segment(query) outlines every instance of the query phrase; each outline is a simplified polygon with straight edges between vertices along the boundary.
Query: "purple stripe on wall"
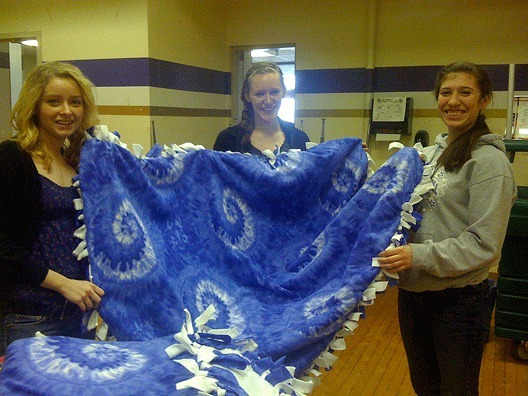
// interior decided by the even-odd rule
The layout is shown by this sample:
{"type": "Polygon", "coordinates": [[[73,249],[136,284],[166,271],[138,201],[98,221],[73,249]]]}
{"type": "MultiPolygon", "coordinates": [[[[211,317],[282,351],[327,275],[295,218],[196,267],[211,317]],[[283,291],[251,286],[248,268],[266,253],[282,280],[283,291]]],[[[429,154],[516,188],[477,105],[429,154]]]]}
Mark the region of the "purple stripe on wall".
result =
{"type": "Polygon", "coordinates": [[[484,65],[483,68],[487,71],[491,81],[491,86],[493,91],[508,91],[509,67],[508,65],[484,65]]]}
{"type": "Polygon", "coordinates": [[[149,68],[149,58],[130,58],[128,59],[113,59],[91,60],[84,60],[70,61],[75,65],[80,68],[93,83],[97,87],[118,86],[149,86],[150,75],[149,68]]]}
{"type": "Polygon", "coordinates": [[[102,87],[115,86],[147,86],[181,90],[186,91],[222,94],[230,94],[230,88],[231,82],[229,73],[148,58],[131,58],[125,59],[81,60],[71,62],[82,70],[96,86],[102,87]]]}
{"type": "Polygon", "coordinates": [[[296,70],[296,93],[305,94],[328,93],[358,93],[365,92],[367,81],[367,73],[366,69],[356,68],[351,69],[335,69],[313,70],[296,70]]]}
{"type": "Polygon", "coordinates": [[[519,64],[521,65],[516,65],[515,70],[515,90],[518,91],[528,91],[528,64],[519,64]]]}
{"type": "Polygon", "coordinates": [[[434,66],[424,66],[420,67],[392,67],[374,68],[373,92],[403,92],[426,91],[432,91],[434,86],[435,77],[440,67],[434,66]]]}
{"type": "Polygon", "coordinates": [[[198,92],[222,94],[230,94],[231,88],[231,77],[230,73],[175,63],[153,59],[150,59],[151,81],[151,86],[156,87],[198,92]]]}
{"type": "MultiPolygon", "coordinates": [[[[375,68],[374,87],[373,92],[400,92],[433,91],[436,77],[436,75],[442,66],[419,66],[415,67],[401,67],[375,68]]],[[[483,65],[484,69],[488,72],[492,83],[493,90],[498,91],[507,91],[508,87],[508,65],[483,65]]]]}
{"type": "MultiPolygon", "coordinates": [[[[442,66],[426,66],[424,67],[405,67],[376,69],[377,76],[376,79],[376,88],[375,92],[422,91],[433,91],[436,77],[442,66]]],[[[489,75],[492,85],[493,91],[507,91],[509,74],[508,69],[508,65],[482,65],[489,75]]],[[[525,90],[528,85],[528,79],[519,79],[516,77],[516,90],[525,90]]],[[[525,73],[528,65],[516,65],[516,74],[524,69],[525,73]]]]}
{"type": "MultiPolygon", "coordinates": [[[[375,69],[375,85],[374,92],[378,92],[433,91],[436,77],[436,75],[442,66],[424,66],[422,67],[401,67],[379,68],[375,69]]],[[[493,91],[508,91],[509,65],[483,65],[491,80],[493,91]]],[[[515,75],[515,90],[522,91],[528,90],[528,64],[516,65],[515,75]]]]}
{"type": "MultiPolygon", "coordinates": [[[[92,81],[97,86],[147,86],[188,91],[229,95],[231,91],[231,73],[219,71],[148,58],[132,58],[126,59],[85,60],[73,61],[92,81]]],[[[373,70],[360,68],[304,70],[296,70],[296,94],[386,92],[430,92],[434,89],[435,76],[442,66],[410,66],[408,67],[380,67],[373,70]]],[[[494,91],[507,91],[508,83],[508,65],[484,65],[491,78],[494,91]]],[[[515,91],[528,91],[528,64],[516,65],[515,91]]],[[[0,68],[2,60],[0,56],[0,68]]]]}
{"type": "MultiPolygon", "coordinates": [[[[487,65],[483,66],[489,74],[492,84],[493,91],[508,91],[509,67],[508,63],[503,65],[487,65]]],[[[515,80],[514,91],[528,91],[528,64],[519,64],[515,66],[515,74],[514,78],[515,80]]]]}

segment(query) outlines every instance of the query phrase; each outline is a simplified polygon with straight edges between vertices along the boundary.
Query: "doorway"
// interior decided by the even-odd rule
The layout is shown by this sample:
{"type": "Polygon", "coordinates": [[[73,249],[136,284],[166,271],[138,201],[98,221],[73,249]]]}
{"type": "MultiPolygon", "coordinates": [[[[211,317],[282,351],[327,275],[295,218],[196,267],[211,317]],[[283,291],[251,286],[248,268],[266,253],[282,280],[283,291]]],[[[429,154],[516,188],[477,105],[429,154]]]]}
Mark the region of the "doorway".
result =
{"type": "Polygon", "coordinates": [[[282,46],[253,47],[249,48],[238,48],[234,50],[234,68],[235,72],[232,79],[232,90],[233,124],[240,122],[243,108],[242,102],[240,98],[240,94],[245,74],[249,68],[253,63],[264,62],[274,62],[280,67],[283,73],[286,90],[286,94],[281,103],[281,107],[278,115],[282,120],[294,123],[295,119],[295,46],[291,45],[286,45],[282,46]]]}
{"type": "Polygon", "coordinates": [[[22,35],[18,37],[4,37],[0,34],[0,140],[11,137],[12,135],[12,127],[10,121],[10,116],[11,110],[18,98],[19,93],[23,83],[27,75],[38,63],[38,59],[40,55],[35,36],[22,35]],[[28,39],[35,40],[31,42],[27,42],[28,39]]]}

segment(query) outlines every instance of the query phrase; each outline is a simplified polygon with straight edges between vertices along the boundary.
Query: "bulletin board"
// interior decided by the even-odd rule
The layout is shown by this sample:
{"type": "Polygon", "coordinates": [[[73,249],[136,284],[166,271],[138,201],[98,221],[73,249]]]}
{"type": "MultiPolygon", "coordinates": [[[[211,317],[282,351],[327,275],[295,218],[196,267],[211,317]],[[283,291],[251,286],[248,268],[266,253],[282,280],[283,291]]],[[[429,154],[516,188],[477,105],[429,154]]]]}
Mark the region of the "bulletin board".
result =
{"type": "Polygon", "coordinates": [[[412,135],[412,125],[411,125],[413,105],[413,97],[377,97],[372,100],[372,104],[369,134],[375,135],[376,140],[383,141],[390,141],[399,140],[402,135],[412,135]]]}
{"type": "Polygon", "coordinates": [[[513,105],[513,132],[512,137],[519,139],[528,139],[528,95],[523,96],[514,96],[513,105]]]}

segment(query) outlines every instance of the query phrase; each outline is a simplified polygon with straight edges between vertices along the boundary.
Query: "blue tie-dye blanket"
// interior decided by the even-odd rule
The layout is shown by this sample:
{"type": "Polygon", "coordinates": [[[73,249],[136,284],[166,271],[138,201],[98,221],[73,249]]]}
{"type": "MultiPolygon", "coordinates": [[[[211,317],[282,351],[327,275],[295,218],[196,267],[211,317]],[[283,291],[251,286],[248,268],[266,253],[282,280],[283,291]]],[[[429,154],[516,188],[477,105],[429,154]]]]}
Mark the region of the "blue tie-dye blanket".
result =
{"type": "Polygon", "coordinates": [[[344,348],[343,337],[352,330],[357,311],[379,273],[371,259],[391,244],[402,244],[407,229],[414,223],[413,205],[418,201],[416,190],[422,180],[423,165],[415,149],[400,149],[367,180],[367,158],[359,139],[350,138],[325,142],[307,151],[292,151],[281,154],[273,161],[256,156],[201,150],[182,152],[156,147],[141,159],[115,144],[94,140],[86,142],[82,152],[80,182],[84,205],[85,238],[94,282],[106,290],[99,312],[118,342],[90,341],[61,337],[44,337],[16,341],[8,348],[5,365],[0,375],[0,394],[71,395],[132,395],[205,394],[270,395],[311,393],[314,377],[307,377],[311,369],[332,364],[332,351],[344,348]]]}

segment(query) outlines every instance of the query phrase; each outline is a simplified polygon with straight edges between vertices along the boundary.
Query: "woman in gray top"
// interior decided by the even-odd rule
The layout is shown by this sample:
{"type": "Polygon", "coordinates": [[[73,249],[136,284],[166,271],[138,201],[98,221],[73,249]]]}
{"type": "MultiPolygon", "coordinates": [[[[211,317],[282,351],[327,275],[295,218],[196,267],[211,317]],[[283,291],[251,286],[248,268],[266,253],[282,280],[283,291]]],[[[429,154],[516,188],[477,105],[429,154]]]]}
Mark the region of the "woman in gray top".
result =
{"type": "Polygon", "coordinates": [[[482,354],[489,330],[492,304],[488,279],[489,269],[498,264],[513,202],[516,196],[516,187],[501,137],[490,132],[482,112],[491,101],[492,93],[489,77],[481,67],[470,63],[453,63],[443,68],[438,74],[434,93],[437,100],[440,115],[449,133],[437,137],[435,145],[424,150],[425,159],[434,169],[432,178],[435,189],[421,202],[420,211],[423,216],[420,228],[410,239],[411,243],[381,252],[378,259],[382,269],[399,275],[399,291],[398,304],[401,333],[407,356],[413,388],[418,395],[477,395],[482,354]]]}

